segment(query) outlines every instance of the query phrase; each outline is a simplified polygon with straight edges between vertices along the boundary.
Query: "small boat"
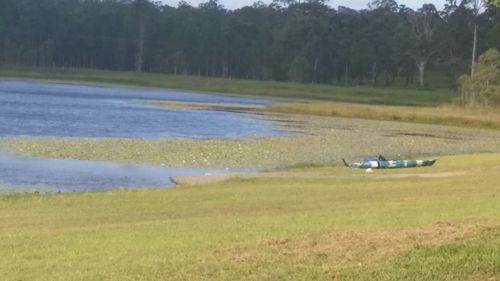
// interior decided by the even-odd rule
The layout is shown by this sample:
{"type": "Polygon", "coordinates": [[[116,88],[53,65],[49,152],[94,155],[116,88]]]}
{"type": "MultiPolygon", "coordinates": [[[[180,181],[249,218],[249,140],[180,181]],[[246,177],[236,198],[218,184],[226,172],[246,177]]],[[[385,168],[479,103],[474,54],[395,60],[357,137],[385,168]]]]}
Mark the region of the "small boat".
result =
{"type": "Polygon", "coordinates": [[[437,160],[433,159],[431,160],[390,160],[382,159],[378,158],[370,158],[366,159],[361,162],[351,163],[352,164],[347,163],[344,159],[342,159],[346,167],[352,168],[363,169],[385,169],[404,168],[423,167],[430,166],[434,165],[437,160]]]}

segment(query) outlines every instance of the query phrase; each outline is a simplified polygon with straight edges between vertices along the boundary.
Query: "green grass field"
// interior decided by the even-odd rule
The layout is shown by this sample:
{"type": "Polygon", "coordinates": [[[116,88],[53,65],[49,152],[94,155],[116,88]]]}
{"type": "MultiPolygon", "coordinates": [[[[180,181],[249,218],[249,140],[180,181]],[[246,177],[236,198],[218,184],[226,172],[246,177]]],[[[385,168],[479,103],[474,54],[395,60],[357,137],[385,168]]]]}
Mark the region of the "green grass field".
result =
{"type": "Polygon", "coordinates": [[[34,79],[54,81],[79,82],[123,85],[145,87],[151,87],[211,92],[259,97],[297,99],[339,101],[360,103],[402,105],[422,105],[433,106],[451,102],[455,95],[452,91],[445,89],[437,89],[395,88],[349,87],[315,84],[302,84],[282,82],[246,80],[211,78],[207,78],[195,76],[177,76],[160,74],[82,69],[54,68],[45,69],[33,68],[11,67],[2,66],[0,70],[0,79],[34,79]]]}
{"type": "Polygon", "coordinates": [[[235,179],[228,182],[199,187],[183,187],[171,189],[118,190],[88,193],[44,195],[14,195],[0,197],[0,275],[3,280],[293,280],[496,280],[500,277],[500,187],[498,179],[500,154],[481,154],[440,158],[435,167],[392,171],[377,171],[372,174],[340,167],[301,168],[259,175],[248,179],[235,179]]]}

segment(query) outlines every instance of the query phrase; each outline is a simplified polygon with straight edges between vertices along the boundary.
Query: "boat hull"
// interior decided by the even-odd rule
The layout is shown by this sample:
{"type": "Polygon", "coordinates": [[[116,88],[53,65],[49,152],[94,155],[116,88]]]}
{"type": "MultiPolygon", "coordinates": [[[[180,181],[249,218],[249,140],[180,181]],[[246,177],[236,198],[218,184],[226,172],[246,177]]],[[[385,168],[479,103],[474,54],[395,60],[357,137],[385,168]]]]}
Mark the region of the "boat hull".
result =
{"type": "Polygon", "coordinates": [[[435,164],[436,160],[382,160],[378,161],[368,161],[357,163],[353,163],[348,166],[352,168],[367,169],[390,169],[403,168],[426,167],[431,166],[435,164]]]}

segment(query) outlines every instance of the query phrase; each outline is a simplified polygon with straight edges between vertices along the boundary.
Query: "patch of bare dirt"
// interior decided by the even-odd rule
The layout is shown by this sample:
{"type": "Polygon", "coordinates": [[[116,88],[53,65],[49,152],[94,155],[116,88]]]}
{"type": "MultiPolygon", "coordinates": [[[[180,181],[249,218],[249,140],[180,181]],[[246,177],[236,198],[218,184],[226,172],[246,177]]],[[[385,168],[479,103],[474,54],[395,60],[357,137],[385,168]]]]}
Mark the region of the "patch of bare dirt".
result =
{"type": "Polygon", "coordinates": [[[462,171],[458,172],[445,172],[433,173],[429,173],[409,174],[411,173],[405,174],[391,174],[377,175],[378,178],[406,178],[410,177],[427,178],[446,178],[465,175],[466,173],[462,171]]]}
{"type": "Polygon", "coordinates": [[[171,180],[174,183],[179,186],[198,186],[214,184],[224,182],[232,179],[239,178],[246,178],[256,176],[251,174],[235,173],[231,173],[229,174],[222,174],[202,175],[184,176],[180,176],[172,177],[171,180]]]}
{"type": "MultiPolygon", "coordinates": [[[[274,172],[250,173],[235,173],[223,174],[203,175],[181,176],[172,177],[171,179],[177,186],[200,186],[220,183],[236,179],[263,178],[303,178],[326,179],[337,179],[351,176],[349,175],[338,175],[330,171],[322,172],[324,171],[293,171],[293,173],[286,171],[276,171],[274,172]]],[[[371,174],[375,178],[390,178],[394,179],[409,178],[446,178],[465,175],[467,173],[463,171],[459,171],[457,172],[448,172],[424,173],[384,174],[376,174],[378,173],[371,174]]]]}

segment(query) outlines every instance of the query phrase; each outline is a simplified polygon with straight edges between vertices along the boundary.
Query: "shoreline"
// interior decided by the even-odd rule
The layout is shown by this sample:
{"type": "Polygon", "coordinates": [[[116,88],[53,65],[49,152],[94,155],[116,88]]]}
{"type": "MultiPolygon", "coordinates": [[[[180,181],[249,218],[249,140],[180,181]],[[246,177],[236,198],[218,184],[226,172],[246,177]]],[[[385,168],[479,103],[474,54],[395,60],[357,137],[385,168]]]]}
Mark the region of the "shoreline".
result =
{"type": "Polygon", "coordinates": [[[8,151],[12,154],[52,158],[113,161],[123,163],[134,163],[173,166],[174,167],[216,167],[229,168],[246,167],[269,168],[308,164],[332,164],[341,163],[341,158],[351,161],[370,155],[382,154],[392,158],[403,157],[407,158],[500,151],[500,131],[483,129],[474,129],[435,125],[331,117],[303,116],[277,114],[266,118],[288,121],[291,129],[303,134],[289,136],[255,137],[239,139],[168,139],[158,140],[124,139],[75,139],[53,138],[17,138],[3,139],[8,151]]]}
{"type": "Polygon", "coordinates": [[[203,93],[213,93],[223,95],[273,99],[277,100],[312,101],[325,101],[348,102],[370,104],[385,104],[419,106],[439,105],[450,102],[454,94],[450,90],[441,88],[421,90],[423,89],[399,87],[375,88],[367,86],[345,86],[330,84],[307,84],[277,81],[260,80],[228,79],[210,77],[173,75],[158,73],[137,73],[130,71],[117,71],[92,69],[54,68],[13,67],[3,66],[0,70],[0,80],[5,78],[21,80],[32,80],[58,82],[85,83],[105,85],[172,90],[203,93]]]}
{"type": "Polygon", "coordinates": [[[171,91],[190,93],[197,94],[201,94],[230,97],[254,99],[264,99],[272,101],[289,102],[299,102],[306,101],[303,99],[299,99],[280,97],[267,97],[260,95],[241,94],[235,93],[213,92],[206,90],[196,90],[177,88],[172,88],[157,86],[151,86],[128,84],[129,83],[111,82],[89,81],[74,79],[67,79],[63,78],[61,79],[43,78],[8,76],[2,76],[0,71],[0,82],[4,81],[27,82],[34,82],[66,85],[79,86],[90,86],[108,88],[142,89],[148,90],[171,91]]]}

